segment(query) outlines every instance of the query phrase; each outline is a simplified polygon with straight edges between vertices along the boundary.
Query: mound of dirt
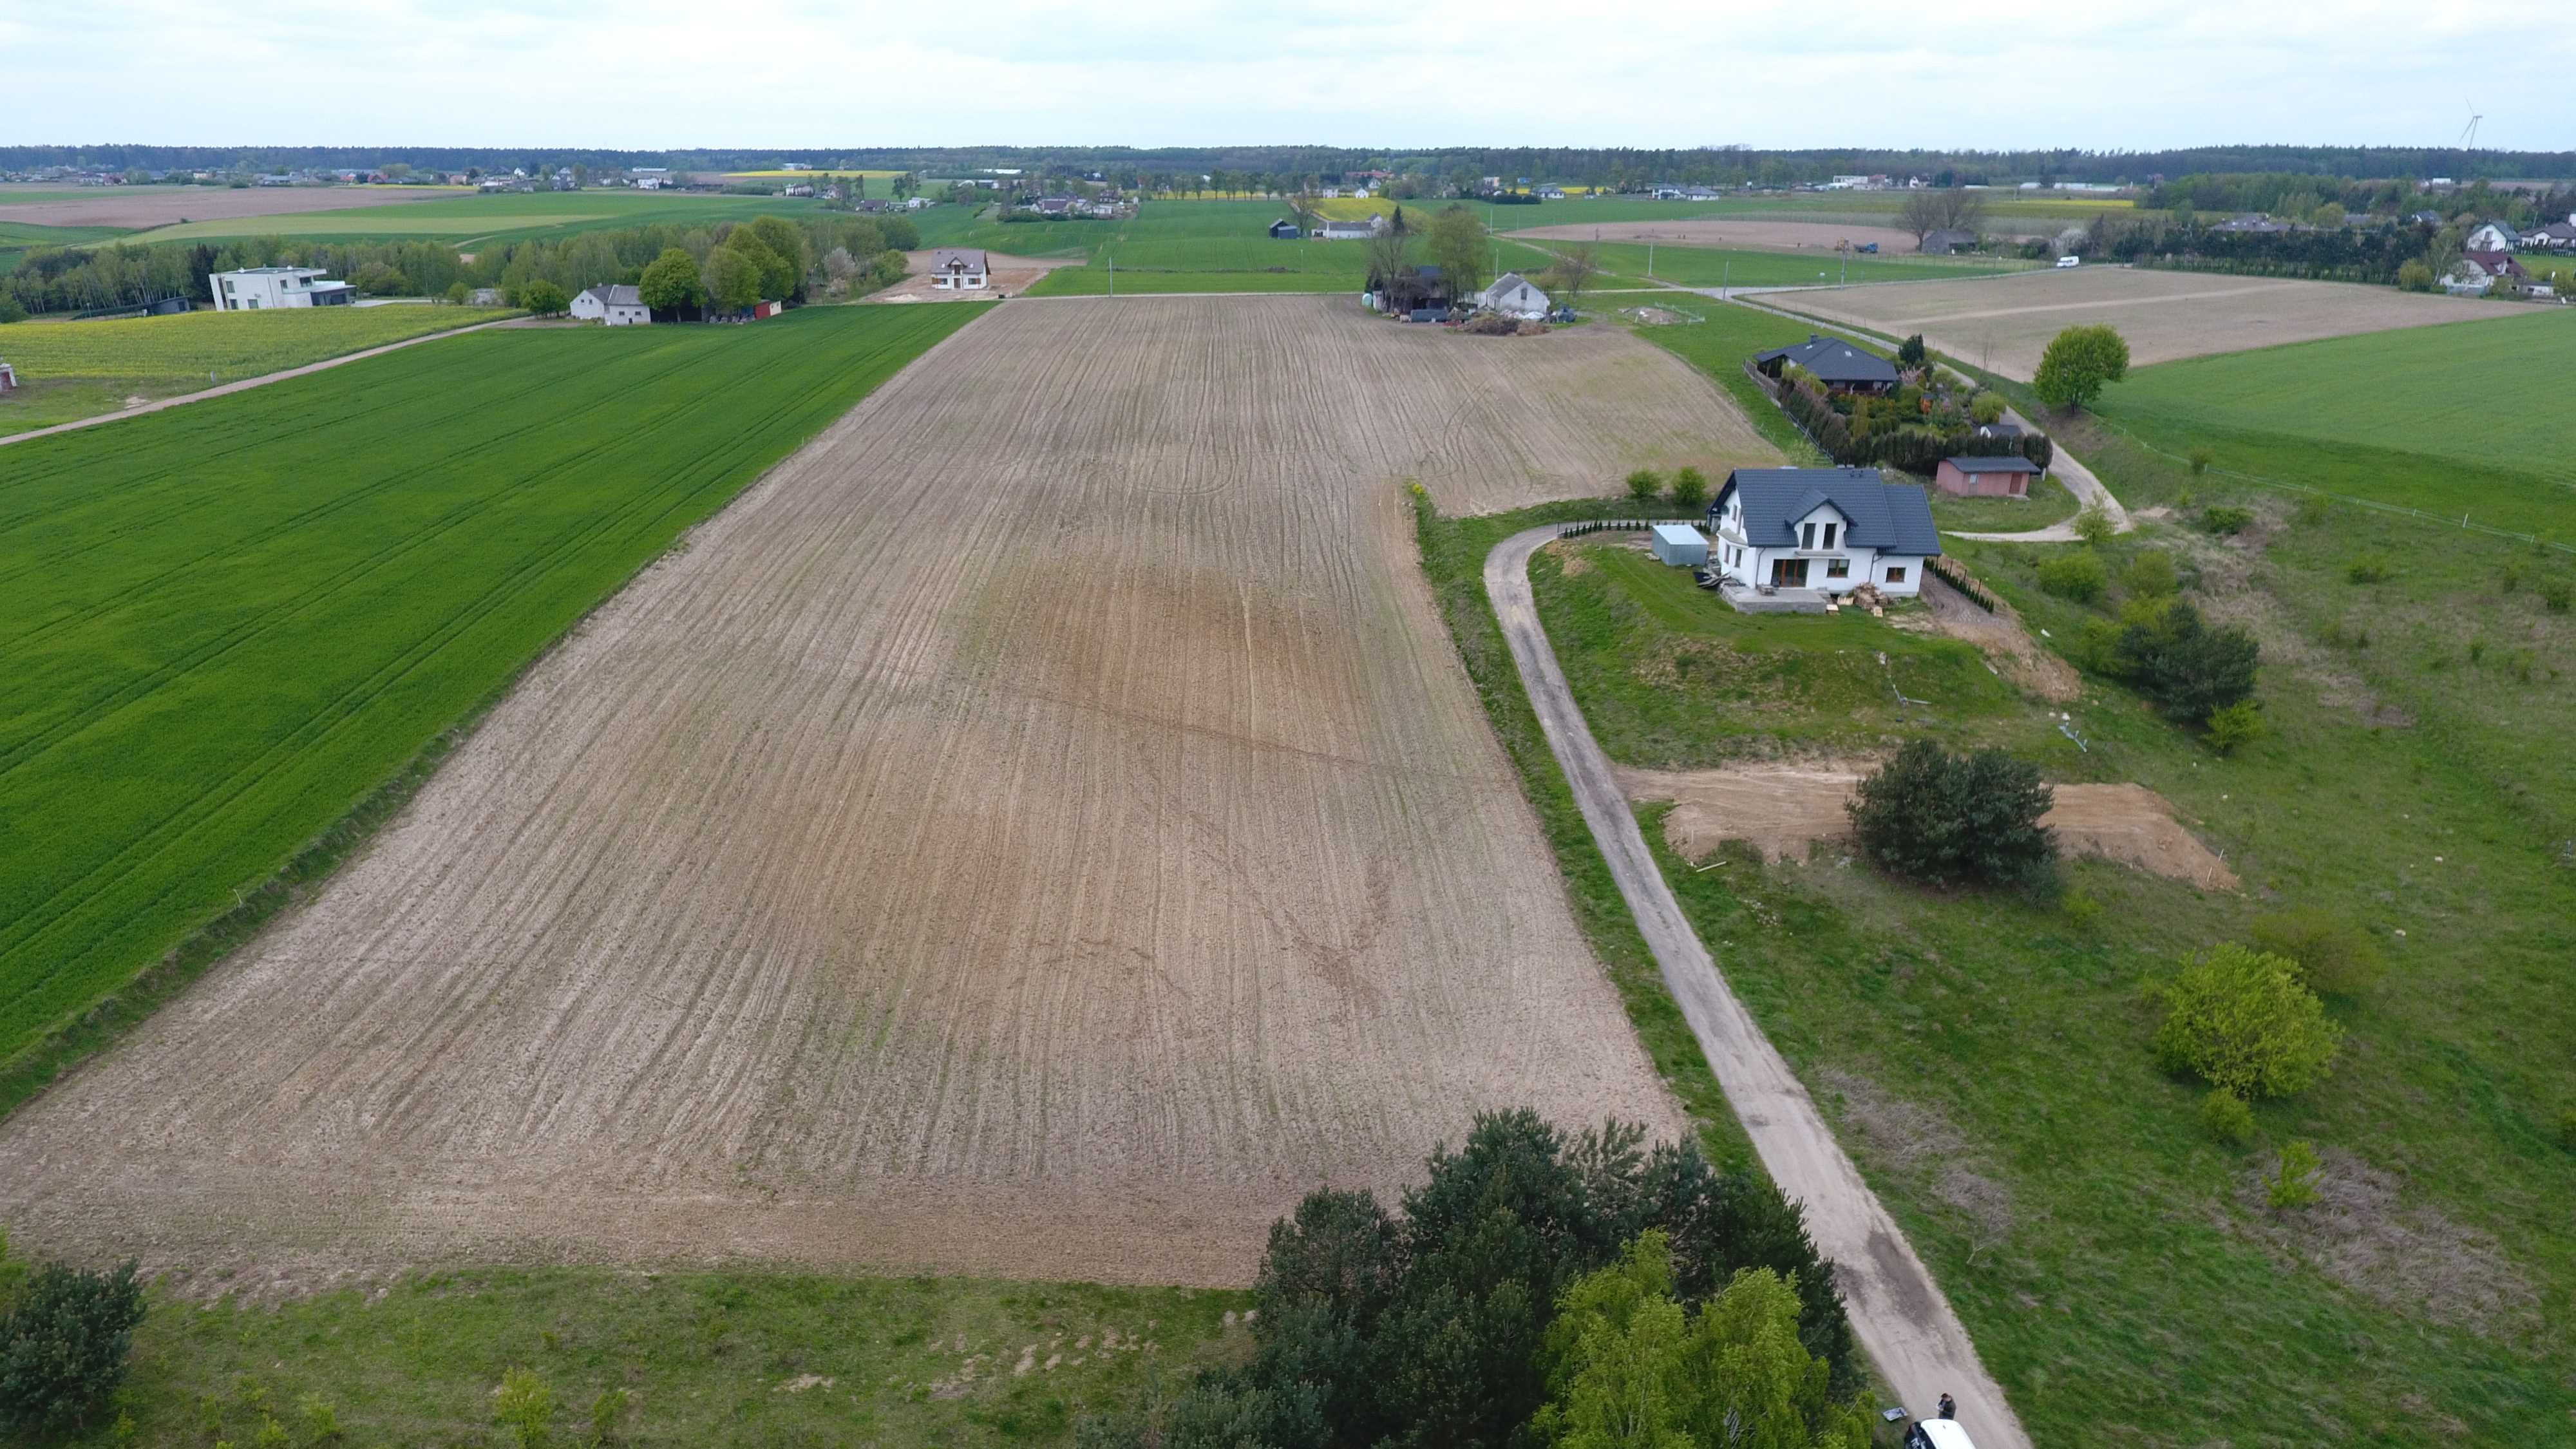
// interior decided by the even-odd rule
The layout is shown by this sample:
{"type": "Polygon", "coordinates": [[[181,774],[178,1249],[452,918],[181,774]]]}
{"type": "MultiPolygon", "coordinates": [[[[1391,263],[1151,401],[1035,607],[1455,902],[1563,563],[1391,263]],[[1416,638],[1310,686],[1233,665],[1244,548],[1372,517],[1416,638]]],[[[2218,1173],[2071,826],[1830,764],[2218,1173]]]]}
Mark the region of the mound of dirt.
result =
{"type": "MultiPolygon", "coordinates": [[[[1689,860],[1704,860],[1728,840],[1746,841],[1768,860],[1801,859],[1815,843],[1849,838],[1850,828],[1844,806],[1861,778],[1876,766],[1873,761],[1823,760],[1798,763],[1761,763],[1690,772],[1620,770],[1620,788],[1631,800],[1675,802],[1664,823],[1666,841],[1689,860]]],[[[2212,890],[2237,890],[2240,883],[2223,861],[2176,821],[2163,797],[2137,784],[2062,784],[2054,787],[2055,805],[2041,822],[2056,831],[2064,853],[2106,859],[2212,890]]]]}

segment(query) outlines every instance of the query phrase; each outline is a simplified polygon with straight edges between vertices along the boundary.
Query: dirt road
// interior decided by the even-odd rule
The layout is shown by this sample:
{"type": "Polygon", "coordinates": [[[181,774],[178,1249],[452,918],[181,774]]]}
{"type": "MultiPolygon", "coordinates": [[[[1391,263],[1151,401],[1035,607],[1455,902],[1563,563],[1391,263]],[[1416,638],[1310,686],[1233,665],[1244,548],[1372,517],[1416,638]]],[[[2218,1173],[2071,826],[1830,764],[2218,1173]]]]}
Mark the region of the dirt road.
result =
{"type": "Polygon", "coordinates": [[[1684,362],[1615,331],[1479,339],[1372,320],[1342,298],[1000,302],[913,364],[655,565],[531,672],[378,840],[315,899],[0,1129],[0,1218],[24,1248],[302,1275],[452,1256],[654,1263],[739,1258],[1102,1281],[1247,1282],[1271,1221],[1319,1183],[1399,1188],[1481,1108],[1526,1104],[1563,1123],[1633,1118],[1668,1136],[1683,1124],[1567,907],[1561,875],[1451,646],[1416,561],[1407,476],[1459,510],[1610,489],[1622,472],[1761,447],[1728,401],[1684,362]]]}
{"type": "Polygon", "coordinates": [[[1728,1100],[1774,1180],[1805,1207],[1808,1226],[1820,1250],[1837,1261],[1855,1333],[1901,1401],[1920,1414],[1944,1391],[1958,1398],[1958,1419],[1982,1449],[2028,1449],[2030,1441],[1940,1289],[1838,1143],[1811,1098],[1729,988],[1660,874],[1608,760],[1576,705],[1538,618],[1528,578],[1529,555],[1558,535],[1552,526],[1517,533],[1497,546],[1486,562],[1485,583],[1534,708],[1596,840],[1728,1100]]]}

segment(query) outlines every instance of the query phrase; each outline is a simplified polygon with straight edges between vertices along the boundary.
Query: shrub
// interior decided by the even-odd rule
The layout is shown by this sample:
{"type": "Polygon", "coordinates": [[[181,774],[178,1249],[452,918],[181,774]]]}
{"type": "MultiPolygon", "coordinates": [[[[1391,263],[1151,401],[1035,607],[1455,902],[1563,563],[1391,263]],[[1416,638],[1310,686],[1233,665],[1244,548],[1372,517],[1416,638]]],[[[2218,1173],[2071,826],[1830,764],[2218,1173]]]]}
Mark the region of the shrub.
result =
{"type": "Polygon", "coordinates": [[[506,1371],[494,1396],[496,1419],[511,1435],[520,1449],[541,1449],[550,1442],[553,1397],[551,1389],[532,1371],[524,1368],[514,1368],[506,1371]]]}
{"type": "Polygon", "coordinates": [[[563,289],[550,282],[534,281],[520,288],[516,303],[523,309],[538,316],[550,316],[562,314],[568,309],[569,299],[563,289]]]}
{"type": "Polygon", "coordinates": [[[2266,1196],[2268,1205],[2276,1210],[2298,1210],[2314,1205],[2320,1199],[2315,1179],[2321,1165],[2313,1144],[2303,1140],[2292,1140],[2281,1149],[2275,1173],[2266,1180],[2266,1196]]]}
{"type": "Polygon", "coordinates": [[[1677,471],[1670,486],[1670,500],[1677,506],[1689,509],[1697,509],[1704,505],[1708,496],[1708,482],[1701,470],[1686,466],[1677,471]]]}
{"type": "Polygon", "coordinates": [[[2053,878],[2057,852],[2053,833],[2038,822],[2053,804],[2053,794],[2034,767],[1995,749],[1954,757],[1929,740],[1916,739],[1862,783],[1847,808],[1864,854],[1889,873],[1933,884],[2041,885],[2053,878]]]}
{"type": "Polygon", "coordinates": [[[2392,564],[2386,554],[2374,551],[2357,556],[2348,563],[2345,571],[2348,581],[2357,585],[2370,585],[2384,582],[2392,573],[2392,564]]]}
{"type": "Polygon", "coordinates": [[[1639,503],[1653,502],[1662,494],[1664,486],[1662,477],[1651,469],[1639,469],[1628,474],[1625,481],[1629,497],[1639,503]]]}
{"type": "Polygon", "coordinates": [[[2205,627],[2193,605],[2177,600],[2155,612],[2152,618],[2137,618],[2125,624],[2115,649],[2117,674],[2135,683],[2175,719],[2206,720],[2213,714],[2252,695],[2260,649],[2251,634],[2240,626],[2205,627]]]}
{"type": "Polygon", "coordinates": [[[2007,401],[2001,394],[1991,391],[1979,391],[1971,398],[1969,406],[1971,418],[1980,425],[1989,425],[2000,421],[2008,409],[2007,401]]]}
{"type": "Polygon", "coordinates": [[[2109,541],[2116,534],[2116,527],[2106,511],[2098,505],[2087,505],[2075,518],[2072,525],[2074,532],[2087,543],[2097,547],[2109,541]]]}
{"type": "Polygon", "coordinates": [[[2232,536],[2244,532],[2255,520],[2251,509],[2239,506],[2212,505],[2202,510],[2200,524],[2203,530],[2215,535],[2232,536]]]}
{"type": "Polygon", "coordinates": [[[2087,891],[2076,889],[2065,893],[2060,902],[2060,908],[2071,926],[2079,930],[2089,931],[2098,924],[2104,912],[2101,902],[2087,891]]]}
{"type": "Polygon", "coordinates": [[[110,1274],[47,1265],[29,1276],[5,1316],[0,1316],[0,1422],[39,1432],[75,1426],[121,1382],[126,1374],[133,1332],[144,1316],[145,1305],[134,1262],[129,1261],[110,1274]]]}
{"type": "Polygon", "coordinates": [[[2553,613],[2567,613],[2572,606],[2576,606],[2576,586],[2564,579],[2551,579],[2541,583],[2539,592],[2547,610],[2553,613]]]}
{"type": "Polygon", "coordinates": [[[2107,384],[2124,379],[2131,359],[2127,343],[2114,328],[2099,323],[2066,328],[2051,341],[2032,380],[2035,393],[2053,409],[2079,409],[2092,403],[2107,384]]]}
{"type": "Polygon", "coordinates": [[[2108,583],[2107,570],[2098,555],[2088,550],[2042,560],[2036,571],[2041,587],[2048,593],[2080,603],[2090,603],[2100,598],[2108,583]]]}
{"type": "Polygon", "coordinates": [[[2340,1043],[2340,1030],[2326,1018],[2321,1001],[2299,981],[2296,966],[2283,958],[2231,943],[2187,960],[2176,977],[2155,989],[2168,1014],[2153,1037],[2153,1052],[2166,1070],[2192,1074],[2246,1099],[2287,1095],[2306,1089],[2324,1076],[2340,1043]]]}
{"type": "Polygon", "coordinates": [[[2195,476],[2205,475],[2214,462],[2215,456],[2212,450],[2204,446],[2192,448],[2187,455],[2187,460],[2191,473],[2195,476]]]}
{"type": "Polygon", "coordinates": [[[2353,997],[2366,993],[2385,971],[2385,959],[2376,941],[2364,930],[2333,914],[2312,908],[2303,908],[2256,919],[2249,928],[2249,939],[2254,949],[2291,962],[2305,987],[2324,996],[2353,997]]]}
{"type": "Polygon", "coordinates": [[[2262,737],[2267,729],[2256,700],[2244,699],[2211,712],[2206,722],[2210,745],[2221,755],[2231,755],[2238,749],[2262,737]]]}
{"type": "Polygon", "coordinates": [[[2397,285],[2404,290],[2416,292],[2429,292],[2433,289],[2435,280],[2432,268],[2419,258],[2402,263],[2397,272],[2397,285]]]}
{"type": "Polygon", "coordinates": [[[2126,592],[2139,598],[2156,599],[2169,597],[2176,593],[2179,585],[2176,571],[2170,555],[2160,550],[2146,550],[2136,555],[2123,571],[2121,581],[2126,592]]]}
{"type": "Polygon", "coordinates": [[[299,1399],[299,1407],[313,1442],[317,1444],[336,1443],[341,1439],[343,1432],[337,1420],[336,1407],[316,1394],[308,1394],[299,1399]]]}
{"type": "Polygon", "coordinates": [[[2202,1099],[2199,1109],[2200,1122],[2213,1138],[2229,1146],[2243,1146],[2251,1141],[2255,1132],[2255,1121],[2250,1105],[2240,1097],[2223,1088],[2214,1088],[2202,1099]]]}
{"type": "Polygon", "coordinates": [[[602,1446],[612,1444],[628,1403],[628,1395],[624,1389],[613,1387],[604,1391],[595,1399],[590,1412],[592,1444],[602,1446]]]}
{"type": "Polygon", "coordinates": [[[2296,517],[2303,526],[2321,526],[2329,519],[2331,502],[2324,494],[2308,494],[2302,497],[2297,509],[2296,517]]]}
{"type": "Polygon", "coordinates": [[[1907,336],[1899,345],[1896,360],[1904,367],[1920,367],[1926,362],[1928,354],[1924,338],[1920,333],[1907,336]]]}

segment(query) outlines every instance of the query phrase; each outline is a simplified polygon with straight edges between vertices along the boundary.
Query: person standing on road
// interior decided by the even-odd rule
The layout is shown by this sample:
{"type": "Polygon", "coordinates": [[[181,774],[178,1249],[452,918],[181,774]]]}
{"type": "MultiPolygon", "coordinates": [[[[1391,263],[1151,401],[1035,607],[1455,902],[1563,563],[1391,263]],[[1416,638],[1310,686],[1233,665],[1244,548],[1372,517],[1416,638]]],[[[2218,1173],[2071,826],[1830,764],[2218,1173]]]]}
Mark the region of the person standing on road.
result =
{"type": "Polygon", "coordinates": [[[1946,1420],[1955,1420],[1955,1401],[1951,1394],[1944,1392],[1939,1398],[1937,1411],[1935,1417],[1946,1420]]]}

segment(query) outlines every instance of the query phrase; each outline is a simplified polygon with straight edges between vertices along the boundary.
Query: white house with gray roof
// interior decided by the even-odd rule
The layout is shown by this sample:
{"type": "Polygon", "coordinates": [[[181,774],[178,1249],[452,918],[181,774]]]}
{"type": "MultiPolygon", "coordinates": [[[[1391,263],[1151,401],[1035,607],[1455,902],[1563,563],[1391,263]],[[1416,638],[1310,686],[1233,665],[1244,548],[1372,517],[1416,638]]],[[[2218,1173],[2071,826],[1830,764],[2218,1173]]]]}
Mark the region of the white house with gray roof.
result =
{"type": "Polygon", "coordinates": [[[572,299],[568,310],[573,317],[580,320],[600,322],[610,326],[645,325],[651,322],[650,310],[642,300],[639,287],[630,285],[602,285],[588,288],[572,299]]]}
{"type": "Polygon", "coordinates": [[[1868,582],[1892,597],[1918,595],[1928,560],[1942,553],[1925,491],[1917,485],[1886,483],[1876,468],[1775,468],[1734,470],[1707,509],[1710,562],[1727,580],[1749,589],[1845,594],[1868,582]]]}
{"type": "Polygon", "coordinates": [[[1518,273],[1505,273],[1476,296],[1477,303],[1486,310],[1525,320],[1543,319],[1552,305],[1547,294],[1518,273]]]}

